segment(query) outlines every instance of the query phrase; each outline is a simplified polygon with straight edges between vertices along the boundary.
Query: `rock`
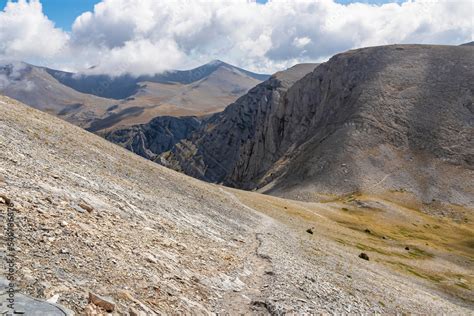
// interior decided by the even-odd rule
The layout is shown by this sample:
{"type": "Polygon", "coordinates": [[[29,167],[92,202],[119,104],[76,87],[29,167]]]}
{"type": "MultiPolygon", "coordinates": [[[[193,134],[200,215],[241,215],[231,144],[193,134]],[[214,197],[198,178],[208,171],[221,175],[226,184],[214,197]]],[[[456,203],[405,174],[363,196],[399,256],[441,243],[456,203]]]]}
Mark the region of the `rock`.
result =
{"type": "Polygon", "coordinates": [[[135,308],[131,307],[130,306],[129,312],[129,316],[139,316],[139,314],[137,313],[139,313],[135,308]]]}
{"type": "Polygon", "coordinates": [[[145,256],[146,261],[147,261],[151,263],[156,264],[158,262],[154,255],[153,255],[149,253],[145,254],[145,256]]]}
{"type": "Polygon", "coordinates": [[[365,229],[364,232],[368,234],[371,234],[371,231],[369,229],[365,229]]]}
{"type": "Polygon", "coordinates": [[[65,227],[69,225],[68,224],[66,221],[61,221],[60,224],[61,227],[65,227]]]}
{"type": "Polygon", "coordinates": [[[84,202],[80,202],[78,205],[83,209],[90,213],[94,210],[94,208],[88,204],[84,202]]]}
{"type": "Polygon", "coordinates": [[[11,203],[11,199],[6,196],[7,195],[1,194],[0,195],[0,203],[9,205],[11,203]]]}
{"type": "Polygon", "coordinates": [[[83,313],[85,316],[102,316],[103,314],[103,312],[101,308],[91,303],[85,306],[83,313]]]}
{"type": "Polygon", "coordinates": [[[78,212],[81,213],[85,213],[86,211],[82,208],[77,205],[72,205],[72,208],[78,212]]]}
{"type": "Polygon", "coordinates": [[[409,251],[407,250],[409,250],[411,249],[407,246],[406,245],[405,250],[409,251]]]}
{"type": "Polygon", "coordinates": [[[369,259],[368,255],[365,253],[361,253],[359,256],[359,258],[361,258],[368,261],[369,259]]]}
{"type": "Polygon", "coordinates": [[[54,295],[50,298],[46,300],[46,302],[54,304],[57,303],[58,300],[60,296],[59,294],[56,294],[54,295]]]}
{"type": "Polygon", "coordinates": [[[126,290],[121,290],[117,292],[117,297],[123,300],[132,301],[132,302],[135,301],[135,300],[130,292],[126,290]]]}
{"type": "Polygon", "coordinates": [[[114,311],[116,306],[114,302],[109,298],[106,298],[98,295],[91,292],[89,292],[89,297],[88,299],[89,303],[92,303],[97,306],[104,309],[105,310],[110,313],[114,311]]]}
{"type": "Polygon", "coordinates": [[[136,309],[132,307],[130,307],[129,312],[129,316],[145,316],[149,315],[147,313],[143,311],[139,311],[136,309]]]}
{"type": "Polygon", "coordinates": [[[314,229],[310,228],[305,231],[308,232],[306,233],[313,234],[313,230],[314,229]]]}

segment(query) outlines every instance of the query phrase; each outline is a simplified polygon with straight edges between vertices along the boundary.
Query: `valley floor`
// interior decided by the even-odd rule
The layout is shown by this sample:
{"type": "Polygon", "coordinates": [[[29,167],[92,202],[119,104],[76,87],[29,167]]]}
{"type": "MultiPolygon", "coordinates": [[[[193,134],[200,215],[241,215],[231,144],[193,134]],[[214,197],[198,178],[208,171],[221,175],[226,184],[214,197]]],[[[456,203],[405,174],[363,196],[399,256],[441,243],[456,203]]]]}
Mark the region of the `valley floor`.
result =
{"type": "MultiPolygon", "coordinates": [[[[474,314],[473,279],[474,256],[472,251],[474,236],[472,209],[460,220],[431,216],[401,202],[404,193],[382,196],[353,195],[341,198],[330,197],[321,203],[305,203],[207,184],[159,166],[85,131],[7,98],[0,97],[0,192],[3,202],[10,198],[15,204],[17,267],[16,275],[20,292],[43,299],[58,298],[57,302],[80,314],[97,312],[99,307],[88,303],[88,292],[110,297],[117,313],[140,312],[151,314],[195,314],[226,313],[233,314],[324,313],[365,313],[474,314]],[[359,258],[361,251],[369,256],[369,261],[359,258]]],[[[7,205],[0,203],[2,215],[7,211],[7,205]]],[[[6,245],[1,243],[2,253],[7,252],[6,245]]],[[[7,266],[2,262],[3,276],[7,266]]]]}

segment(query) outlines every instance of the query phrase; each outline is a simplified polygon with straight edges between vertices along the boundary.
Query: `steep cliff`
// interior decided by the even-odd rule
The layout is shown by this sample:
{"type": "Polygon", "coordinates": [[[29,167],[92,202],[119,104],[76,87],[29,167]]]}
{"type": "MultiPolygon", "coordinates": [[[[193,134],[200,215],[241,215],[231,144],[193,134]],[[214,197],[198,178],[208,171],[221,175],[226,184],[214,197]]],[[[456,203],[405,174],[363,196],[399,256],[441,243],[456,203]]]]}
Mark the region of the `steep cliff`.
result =
{"type": "Polygon", "coordinates": [[[298,80],[313,70],[318,64],[300,64],[272,76],[266,81],[253,88],[245,95],[229,106],[222,112],[216,114],[205,120],[198,130],[189,138],[180,142],[170,151],[157,158],[158,162],[197,178],[212,182],[223,182],[238,187],[252,187],[244,183],[252,180],[265,170],[271,167],[275,157],[281,153],[277,152],[278,126],[281,116],[277,117],[271,113],[281,105],[284,107],[287,90],[298,80]],[[242,176],[235,175],[231,175],[239,172],[242,176]]]}
{"type": "Polygon", "coordinates": [[[428,202],[438,199],[464,204],[472,202],[472,187],[467,180],[472,175],[473,163],[472,141],[474,68],[474,48],[468,46],[392,45],[354,50],[335,56],[286,89],[275,83],[278,79],[274,77],[252,90],[223,112],[204,123],[191,139],[178,143],[172,151],[161,156],[168,166],[205,180],[248,189],[262,188],[262,191],[304,199],[317,192],[346,193],[357,191],[406,190],[428,202]]]}

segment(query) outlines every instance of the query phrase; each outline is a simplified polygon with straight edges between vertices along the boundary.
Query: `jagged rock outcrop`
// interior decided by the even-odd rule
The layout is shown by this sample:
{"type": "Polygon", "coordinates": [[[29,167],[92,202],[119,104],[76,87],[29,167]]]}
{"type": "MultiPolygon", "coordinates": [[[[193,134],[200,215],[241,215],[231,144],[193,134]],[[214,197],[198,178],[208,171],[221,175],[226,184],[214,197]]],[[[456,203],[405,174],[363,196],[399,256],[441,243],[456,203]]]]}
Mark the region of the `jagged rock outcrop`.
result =
{"type": "Polygon", "coordinates": [[[155,159],[157,155],[169,150],[177,143],[181,140],[190,136],[200,125],[200,120],[195,117],[177,117],[164,116],[155,118],[147,124],[143,124],[120,128],[102,134],[106,139],[123,147],[139,155],[151,160],[155,159]]]}
{"type": "Polygon", "coordinates": [[[440,199],[463,204],[472,202],[468,181],[458,181],[472,176],[473,160],[472,125],[473,119],[474,51],[472,46],[391,45],[353,50],[335,56],[295,83],[284,92],[275,82],[275,77],[253,89],[223,112],[207,121],[191,139],[181,142],[162,157],[167,165],[201,179],[247,189],[261,188],[267,192],[301,198],[314,192],[345,193],[356,191],[404,188],[425,201],[440,199]]]}

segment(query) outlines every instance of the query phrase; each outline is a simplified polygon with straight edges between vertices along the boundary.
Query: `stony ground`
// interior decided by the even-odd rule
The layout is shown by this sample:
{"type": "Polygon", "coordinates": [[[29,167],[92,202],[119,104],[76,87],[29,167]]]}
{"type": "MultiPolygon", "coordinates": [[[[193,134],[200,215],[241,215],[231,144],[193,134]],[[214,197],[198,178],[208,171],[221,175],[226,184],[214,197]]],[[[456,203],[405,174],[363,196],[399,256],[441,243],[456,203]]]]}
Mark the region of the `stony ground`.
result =
{"type": "MultiPolygon", "coordinates": [[[[18,291],[34,297],[56,301],[79,314],[97,315],[106,312],[87,300],[91,292],[114,303],[114,315],[195,314],[227,313],[231,314],[326,313],[417,313],[474,314],[472,279],[474,234],[469,216],[457,222],[447,218],[438,224],[447,245],[454,238],[462,238],[450,251],[435,245],[436,237],[428,236],[427,249],[411,244],[415,258],[402,251],[408,240],[377,227],[370,228],[387,234],[390,244],[375,233],[368,236],[359,226],[361,221],[376,222],[370,215],[392,204],[378,198],[373,201],[366,197],[307,204],[207,184],[159,166],[85,131],[7,98],[0,97],[0,201],[0,209],[4,220],[9,198],[15,203],[18,291]],[[413,260],[408,266],[414,273],[390,265],[381,250],[403,253],[390,260],[397,263],[413,260]],[[436,282],[420,272],[427,263],[432,273],[445,273],[443,280],[436,282]],[[370,256],[370,262],[357,257],[362,250],[370,256]],[[415,256],[424,252],[432,254],[421,258],[415,256]],[[453,276],[448,276],[446,270],[452,271],[453,276]],[[382,206],[373,206],[379,200],[382,206]]],[[[424,225],[437,220],[417,211],[424,225]]],[[[7,252],[2,237],[1,254],[7,252]]]]}

